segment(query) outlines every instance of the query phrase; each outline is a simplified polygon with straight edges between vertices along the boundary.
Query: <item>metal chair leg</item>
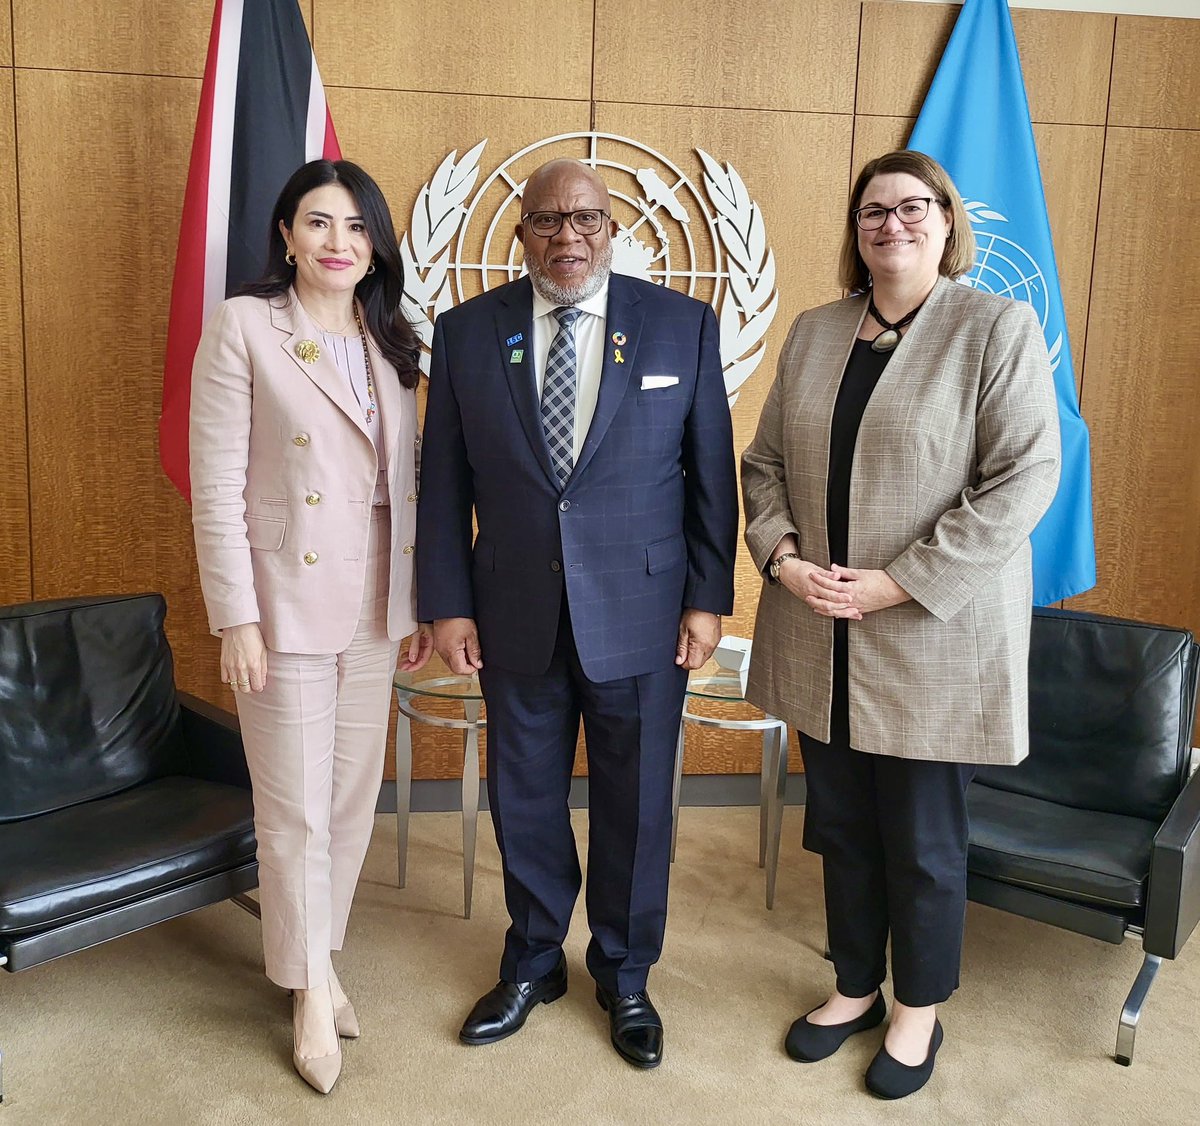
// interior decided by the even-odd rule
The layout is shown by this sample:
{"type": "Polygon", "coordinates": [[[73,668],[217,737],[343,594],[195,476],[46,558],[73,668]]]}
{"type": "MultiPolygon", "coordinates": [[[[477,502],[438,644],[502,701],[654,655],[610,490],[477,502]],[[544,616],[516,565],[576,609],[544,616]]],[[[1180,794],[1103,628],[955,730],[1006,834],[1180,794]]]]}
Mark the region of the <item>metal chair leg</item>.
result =
{"type": "Polygon", "coordinates": [[[672,794],[672,833],[670,855],[670,863],[675,862],[677,840],[682,771],[685,745],[685,725],[681,718],[677,739],[672,794]]]}
{"type": "MultiPolygon", "coordinates": [[[[402,710],[398,712],[395,748],[396,756],[396,778],[395,782],[397,829],[398,887],[403,889],[406,885],[406,873],[411,797],[412,765],[412,743],[411,722],[402,710]]],[[[403,699],[397,691],[397,699],[403,699]]]]}
{"type": "Polygon", "coordinates": [[[1141,1012],[1162,960],[1159,956],[1146,954],[1142,964],[1124,1004],[1119,1023],[1115,1055],[1116,1062],[1128,1067],[1132,1061],[1135,1035],[1141,1012]]]}
{"type": "Polygon", "coordinates": [[[769,727],[763,730],[760,778],[760,826],[758,867],[763,868],[766,863],[770,798],[773,787],[773,766],[776,741],[776,729],[769,727]]]}
{"type": "Polygon", "coordinates": [[[774,902],[787,775],[788,738],[786,724],[780,722],[774,730],[767,733],[772,736],[773,745],[770,764],[772,787],[768,803],[768,837],[765,860],[766,866],[766,907],[772,910],[774,902]]]}
{"type": "Polygon", "coordinates": [[[464,732],[464,761],[462,781],[463,861],[464,885],[464,919],[470,919],[471,915],[480,787],[479,766],[479,732],[478,723],[481,706],[481,700],[464,700],[464,716],[473,725],[464,732]]]}
{"type": "Polygon", "coordinates": [[[231,901],[236,905],[259,920],[261,920],[261,905],[259,901],[251,897],[245,893],[238,893],[231,897],[231,901]]]}

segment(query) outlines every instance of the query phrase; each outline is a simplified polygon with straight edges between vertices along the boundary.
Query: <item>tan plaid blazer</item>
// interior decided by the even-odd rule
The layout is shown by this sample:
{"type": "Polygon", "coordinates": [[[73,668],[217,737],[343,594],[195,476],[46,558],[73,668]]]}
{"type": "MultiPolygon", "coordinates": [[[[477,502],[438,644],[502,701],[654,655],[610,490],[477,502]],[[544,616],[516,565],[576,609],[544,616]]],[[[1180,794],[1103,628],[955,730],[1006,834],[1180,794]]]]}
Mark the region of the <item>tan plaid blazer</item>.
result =
{"type": "MultiPolygon", "coordinates": [[[[848,564],[887,571],[914,599],[849,623],[850,742],[858,750],[902,757],[977,763],[1017,763],[1028,753],[1027,665],[1032,593],[1029,535],[1054,496],[1058,481],[1059,439],[1053,379],[1040,326],[1029,304],[987,295],[941,277],[893,355],[864,413],[854,454],[850,499],[848,564]]],[[[777,377],[741,466],[747,545],[761,571],[784,534],[796,534],[803,559],[828,567],[826,500],[831,418],[841,376],[867,305],[861,295],[808,311],[795,320],[779,358],[777,377]]],[[[779,586],[764,582],[755,629],[747,698],[816,739],[829,740],[833,624],[779,586]]]]}

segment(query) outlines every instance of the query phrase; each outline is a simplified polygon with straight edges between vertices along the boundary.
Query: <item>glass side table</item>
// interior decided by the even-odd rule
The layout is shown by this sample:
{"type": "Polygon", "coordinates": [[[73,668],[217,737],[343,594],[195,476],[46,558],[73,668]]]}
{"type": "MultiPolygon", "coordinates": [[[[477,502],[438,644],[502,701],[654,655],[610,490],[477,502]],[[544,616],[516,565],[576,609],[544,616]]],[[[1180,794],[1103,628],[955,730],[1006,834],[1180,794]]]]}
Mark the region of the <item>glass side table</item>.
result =
{"type": "Polygon", "coordinates": [[[480,791],[479,762],[479,731],[486,729],[486,720],[481,717],[482,695],[476,675],[466,676],[452,673],[435,653],[425,667],[415,673],[397,672],[393,680],[399,711],[396,736],[396,792],[398,847],[398,887],[405,888],[412,777],[412,721],[439,728],[463,731],[462,807],[463,841],[464,917],[471,918],[474,867],[480,791]],[[433,699],[461,702],[463,718],[436,714],[427,709],[433,699]]]}
{"type": "Polygon", "coordinates": [[[704,666],[690,673],[678,737],[673,794],[673,828],[671,857],[674,861],[678,821],[678,811],[686,728],[688,723],[730,731],[762,731],[763,737],[760,783],[760,813],[759,866],[766,868],[766,907],[773,908],[787,771],[788,743],[786,722],[764,713],[763,718],[737,719],[699,713],[694,709],[705,702],[746,703],[738,675],[722,668],[711,658],[704,666]]]}

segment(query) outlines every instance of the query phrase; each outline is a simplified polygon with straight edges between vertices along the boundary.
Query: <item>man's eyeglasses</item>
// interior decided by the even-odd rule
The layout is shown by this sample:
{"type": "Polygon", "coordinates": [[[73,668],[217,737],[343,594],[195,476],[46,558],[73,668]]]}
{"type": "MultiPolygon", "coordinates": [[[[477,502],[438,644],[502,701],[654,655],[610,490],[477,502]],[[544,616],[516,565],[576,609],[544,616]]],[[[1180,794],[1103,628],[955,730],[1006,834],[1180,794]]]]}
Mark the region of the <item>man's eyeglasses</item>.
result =
{"type": "Polygon", "coordinates": [[[522,218],[534,234],[543,237],[552,237],[558,234],[561,229],[564,220],[568,220],[575,231],[584,236],[598,234],[609,214],[599,209],[587,209],[570,212],[538,211],[525,214],[522,218]]]}
{"type": "Polygon", "coordinates": [[[851,214],[860,229],[867,231],[876,230],[883,226],[889,213],[895,213],[900,222],[906,225],[916,224],[927,216],[930,203],[935,202],[932,197],[918,197],[906,200],[894,207],[887,208],[876,205],[870,205],[853,210],[851,214]]]}

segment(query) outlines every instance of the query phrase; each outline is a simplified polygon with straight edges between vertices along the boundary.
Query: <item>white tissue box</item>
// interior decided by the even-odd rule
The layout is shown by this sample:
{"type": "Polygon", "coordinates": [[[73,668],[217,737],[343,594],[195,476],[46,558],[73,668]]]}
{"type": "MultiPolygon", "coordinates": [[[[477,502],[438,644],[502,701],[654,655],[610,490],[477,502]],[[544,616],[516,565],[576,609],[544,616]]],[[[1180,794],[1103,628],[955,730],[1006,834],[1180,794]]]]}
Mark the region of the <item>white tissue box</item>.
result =
{"type": "Polygon", "coordinates": [[[720,668],[728,672],[737,674],[742,694],[745,695],[752,643],[751,639],[729,636],[722,638],[715,650],[713,656],[720,668]]]}

